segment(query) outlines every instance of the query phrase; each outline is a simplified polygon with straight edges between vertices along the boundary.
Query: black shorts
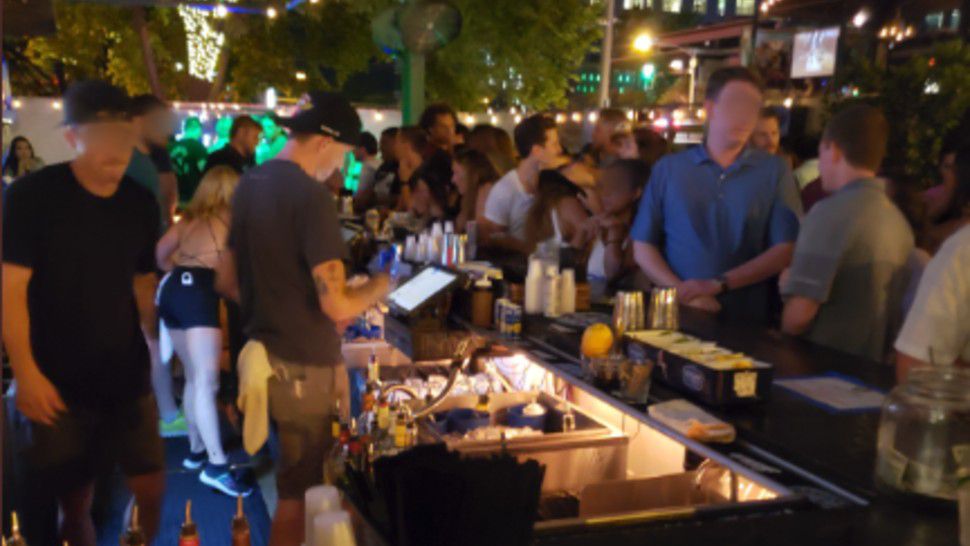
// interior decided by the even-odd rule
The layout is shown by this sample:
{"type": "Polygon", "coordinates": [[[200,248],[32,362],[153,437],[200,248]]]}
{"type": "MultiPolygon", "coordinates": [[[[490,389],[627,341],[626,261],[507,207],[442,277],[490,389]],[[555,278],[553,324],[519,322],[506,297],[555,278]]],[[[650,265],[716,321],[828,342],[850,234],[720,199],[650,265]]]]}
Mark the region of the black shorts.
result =
{"type": "Polygon", "coordinates": [[[215,290],[215,271],[209,268],[195,267],[176,267],[161,280],[157,295],[158,315],[168,329],[187,329],[195,327],[219,327],[219,297],[215,290]]]}
{"type": "Polygon", "coordinates": [[[156,403],[153,395],[145,395],[137,400],[107,409],[72,407],[58,418],[53,427],[31,422],[31,442],[28,451],[28,460],[41,485],[57,494],[67,493],[89,484],[98,476],[114,470],[115,465],[119,465],[127,478],[164,471],[164,448],[159,432],[159,417],[156,403]]]}

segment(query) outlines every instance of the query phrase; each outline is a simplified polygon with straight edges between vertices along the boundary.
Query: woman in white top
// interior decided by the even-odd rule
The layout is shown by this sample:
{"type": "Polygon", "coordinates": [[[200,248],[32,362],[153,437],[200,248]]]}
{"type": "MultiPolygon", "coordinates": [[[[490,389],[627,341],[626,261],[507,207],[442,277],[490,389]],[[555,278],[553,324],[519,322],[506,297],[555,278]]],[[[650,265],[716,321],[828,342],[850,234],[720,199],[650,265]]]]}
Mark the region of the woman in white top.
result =
{"type": "Polygon", "coordinates": [[[604,212],[590,218],[585,226],[585,233],[594,241],[588,262],[587,271],[589,279],[608,284],[636,269],[629,237],[630,230],[643,189],[650,175],[650,167],[644,162],[638,159],[620,159],[609,164],[604,170],[599,185],[599,193],[604,212]]]}

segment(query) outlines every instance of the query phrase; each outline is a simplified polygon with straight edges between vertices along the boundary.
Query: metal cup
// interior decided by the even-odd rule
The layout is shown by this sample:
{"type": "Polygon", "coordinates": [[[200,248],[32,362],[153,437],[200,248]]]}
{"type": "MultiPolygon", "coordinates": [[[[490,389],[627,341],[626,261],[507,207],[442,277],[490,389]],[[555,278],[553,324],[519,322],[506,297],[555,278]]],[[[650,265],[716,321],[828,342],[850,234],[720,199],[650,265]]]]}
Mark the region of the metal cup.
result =
{"type": "Polygon", "coordinates": [[[676,288],[668,287],[659,287],[653,289],[651,293],[651,300],[648,324],[650,329],[679,330],[679,309],[677,303],[677,295],[676,288]]]}

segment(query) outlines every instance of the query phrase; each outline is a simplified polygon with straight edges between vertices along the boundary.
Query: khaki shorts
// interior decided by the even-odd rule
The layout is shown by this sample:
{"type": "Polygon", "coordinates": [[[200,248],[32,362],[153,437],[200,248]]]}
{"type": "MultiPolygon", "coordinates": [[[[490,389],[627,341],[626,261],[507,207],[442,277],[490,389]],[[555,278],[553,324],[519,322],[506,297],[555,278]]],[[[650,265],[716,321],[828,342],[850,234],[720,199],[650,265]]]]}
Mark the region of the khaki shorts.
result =
{"type": "Polygon", "coordinates": [[[330,424],[336,408],[336,400],[340,400],[341,413],[349,415],[349,380],[345,365],[313,366],[293,364],[270,355],[270,363],[275,373],[268,383],[270,414],[277,427],[280,445],[280,459],[277,471],[277,484],[279,499],[302,500],[307,488],[324,483],[323,467],[333,444],[330,424]]]}
{"type": "Polygon", "coordinates": [[[67,413],[60,415],[53,427],[31,422],[31,443],[28,453],[30,463],[42,485],[57,494],[67,493],[92,483],[97,476],[113,470],[117,463],[127,478],[163,471],[165,464],[163,443],[159,433],[159,418],[155,398],[151,395],[147,395],[109,410],[75,407],[71,407],[67,413]]]}

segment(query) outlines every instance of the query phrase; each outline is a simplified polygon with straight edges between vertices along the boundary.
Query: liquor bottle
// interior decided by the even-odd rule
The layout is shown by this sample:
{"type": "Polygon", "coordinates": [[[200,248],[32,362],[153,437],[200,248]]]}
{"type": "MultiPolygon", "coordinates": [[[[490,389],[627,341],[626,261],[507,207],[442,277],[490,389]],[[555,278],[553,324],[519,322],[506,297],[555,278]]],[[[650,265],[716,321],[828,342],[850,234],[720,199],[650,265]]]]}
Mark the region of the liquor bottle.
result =
{"type": "Polygon", "coordinates": [[[191,517],[191,500],[187,500],[185,508],[185,519],[181,527],[179,539],[179,546],[200,546],[200,539],[197,528],[191,517]]]}
{"type": "Polygon", "coordinates": [[[407,420],[403,408],[399,408],[395,418],[394,430],[393,434],[394,440],[394,447],[400,449],[407,447],[408,441],[407,420]]]}
{"type": "Polygon", "coordinates": [[[348,459],[349,451],[348,445],[349,441],[349,432],[346,426],[342,427],[335,440],[324,464],[324,475],[326,484],[336,486],[340,484],[346,473],[346,464],[348,459]]]}
{"type": "Polygon", "coordinates": [[[11,514],[11,538],[4,544],[8,544],[11,546],[27,546],[27,542],[21,534],[20,531],[19,518],[17,512],[13,511],[11,514]]]}
{"type": "Polygon", "coordinates": [[[390,426],[390,411],[388,402],[386,400],[382,400],[378,406],[377,411],[377,428],[381,431],[386,434],[390,426]]]}
{"type": "Polygon", "coordinates": [[[331,417],[331,430],[332,438],[336,441],[340,437],[342,424],[341,421],[340,405],[340,401],[338,398],[335,402],[335,409],[333,414],[331,417]]]}
{"type": "Polygon", "coordinates": [[[131,511],[131,515],[128,529],[122,534],[120,542],[121,546],[146,546],[146,540],[139,523],[139,510],[137,504],[134,504],[131,511]]]}
{"type": "Polygon", "coordinates": [[[367,380],[369,385],[380,385],[380,364],[376,355],[376,351],[372,350],[367,363],[367,380]]]}
{"type": "Polygon", "coordinates": [[[236,514],[232,520],[231,529],[231,540],[232,546],[250,546],[251,540],[250,527],[243,510],[243,497],[238,495],[237,500],[236,514]]]}

